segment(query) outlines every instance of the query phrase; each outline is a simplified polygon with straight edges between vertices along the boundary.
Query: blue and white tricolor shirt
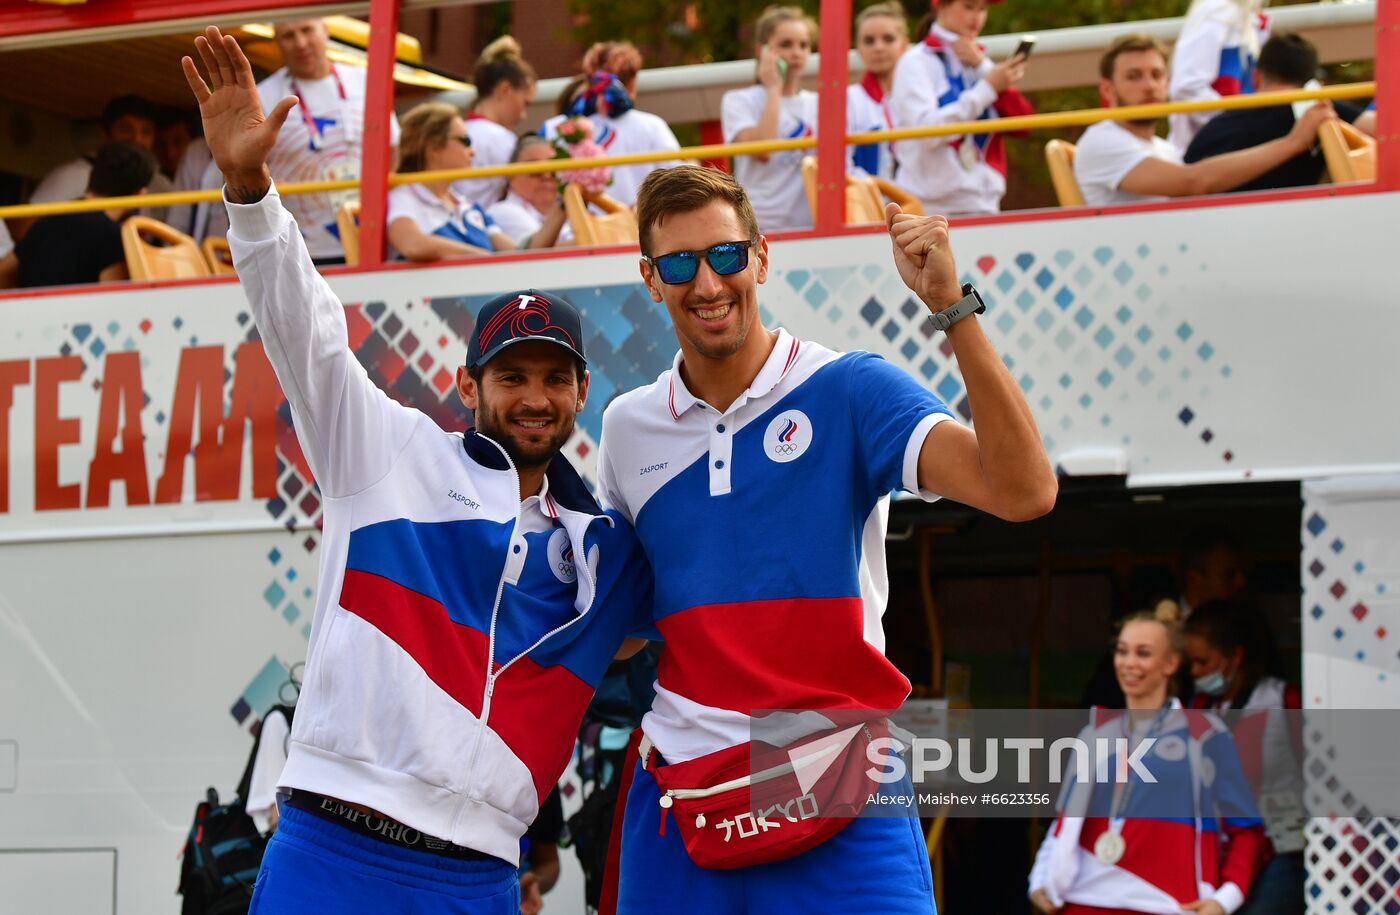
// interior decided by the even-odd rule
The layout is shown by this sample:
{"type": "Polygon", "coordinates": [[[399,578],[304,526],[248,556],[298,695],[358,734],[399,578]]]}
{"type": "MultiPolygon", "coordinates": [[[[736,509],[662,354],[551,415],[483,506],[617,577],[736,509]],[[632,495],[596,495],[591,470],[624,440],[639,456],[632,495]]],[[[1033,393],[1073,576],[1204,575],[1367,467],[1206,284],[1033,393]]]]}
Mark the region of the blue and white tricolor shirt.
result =
{"type": "Polygon", "coordinates": [[[667,762],[684,761],[750,740],[750,713],[770,709],[896,708],[908,695],[910,682],[885,658],[882,618],[888,594],[884,547],[889,493],[902,489],[931,501],[938,496],[918,489],[917,462],[921,446],[935,424],[953,418],[946,405],[905,373],[870,352],[838,353],[780,331],[773,351],[747,391],[722,413],[689,393],[680,375],[681,356],[655,383],[618,397],[605,411],[599,474],[603,502],[632,521],[656,575],[655,623],[665,641],[655,702],[642,727],[667,762]]]}

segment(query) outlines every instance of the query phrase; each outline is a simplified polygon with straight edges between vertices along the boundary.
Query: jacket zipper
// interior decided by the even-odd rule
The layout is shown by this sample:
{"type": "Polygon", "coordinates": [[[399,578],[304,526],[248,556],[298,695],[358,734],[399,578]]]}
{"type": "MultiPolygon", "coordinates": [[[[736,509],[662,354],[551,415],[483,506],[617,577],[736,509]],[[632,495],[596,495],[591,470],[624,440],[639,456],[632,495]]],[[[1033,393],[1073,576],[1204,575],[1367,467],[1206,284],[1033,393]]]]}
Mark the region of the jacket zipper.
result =
{"type": "Polygon", "coordinates": [[[506,669],[549,639],[583,619],[596,602],[597,594],[597,583],[588,564],[586,550],[586,540],[580,545],[585,547],[582,559],[575,563],[576,570],[582,570],[578,573],[588,579],[591,594],[589,606],[577,616],[547,633],[535,643],[506,663],[496,672],[496,676],[503,674],[506,669]]]}
{"type": "MultiPolygon", "coordinates": [[[[469,783],[476,769],[484,738],[497,673],[493,671],[496,624],[507,573],[503,566],[494,600],[488,638],[487,675],[479,719],[479,727],[465,775],[469,783]]],[[[514,482],[515,500],[515,522],[512,527],[512,542],[518,530],[520,519],[520,486],[518,473],[509,455],[499,444],[487,438],[499,449],[506,461],[514,482]]],[[[506,566],[509,566],[512,545],[508,543],[506,550],[506,566]]],[[[469,791],[467,797],[475,797],[474,793],[469,791]]]]}
{"type": "MultiPolygon", "coordinates": [[[[794,761],[790,761],[760,772],[739,777],[710,787],[689,789],[683,788],[667,789],[658,801],[663,810],[663,819],[665,809],[669,809],[676,800],[700,799],[745,786],[762,783],[808,766],[844,748],[828,747],[794,761]]],[[[868,727],[862,727],[867,739],[871,738],[868,727]]]]}

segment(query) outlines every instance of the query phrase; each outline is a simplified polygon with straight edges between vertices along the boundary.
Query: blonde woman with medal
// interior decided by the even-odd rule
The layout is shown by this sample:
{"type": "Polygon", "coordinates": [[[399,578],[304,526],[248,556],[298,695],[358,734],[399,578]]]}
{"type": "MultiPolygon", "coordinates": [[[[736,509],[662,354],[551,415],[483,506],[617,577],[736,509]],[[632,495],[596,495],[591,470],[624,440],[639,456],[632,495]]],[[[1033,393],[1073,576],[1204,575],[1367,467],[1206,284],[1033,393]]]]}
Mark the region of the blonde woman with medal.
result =
{"type": "MultiPolygon", "coordinates": [[[[1158,781],[1147,786],[1130,771],[1126,782],[1100,785],[1068,783],[1062,796],[1062,814],[1047,833],[1029,879],[1029,898],[1038,911],[1055,915],[1173,915],[1187,911],[1204,915],[1231,915],[1238,910],[1271,851],[1229,733],[1221,721],[1205,713],[1188,713],[1171,693],[1183,656],[1177,605],[1164,601],[1156,610],[1132,615],[1122,623],[1115,645],[1114,672],[1126,699],[1127,712],[1096,709],[1084,739],[1126,740],[1131,756],[1145,741],[1153,741],[1139,759],[1158,781]]],[[[1107,771],[1117,770],[1112,759],[1107,771]]]]}

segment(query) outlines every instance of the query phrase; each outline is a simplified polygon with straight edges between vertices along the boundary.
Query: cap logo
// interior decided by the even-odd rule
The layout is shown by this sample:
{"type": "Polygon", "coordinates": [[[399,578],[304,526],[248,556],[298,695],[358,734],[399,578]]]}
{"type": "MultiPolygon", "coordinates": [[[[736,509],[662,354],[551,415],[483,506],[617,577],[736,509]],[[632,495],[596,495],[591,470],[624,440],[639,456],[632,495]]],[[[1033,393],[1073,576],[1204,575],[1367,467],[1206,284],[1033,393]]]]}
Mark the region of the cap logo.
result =
{"type": "Polygon", "coordinates": [[[532,294],[521,294],[516,299],[497,311],[481,329],[478,339],[478,347],[483,353],[490,349],[490,343],[505,329],[507,339],[513,339],[544,335],[549,332],[556,332],[568,341],[569,345],[577,350],[578,344],[568,332],[552,322],[548,299],[532,294]]]}

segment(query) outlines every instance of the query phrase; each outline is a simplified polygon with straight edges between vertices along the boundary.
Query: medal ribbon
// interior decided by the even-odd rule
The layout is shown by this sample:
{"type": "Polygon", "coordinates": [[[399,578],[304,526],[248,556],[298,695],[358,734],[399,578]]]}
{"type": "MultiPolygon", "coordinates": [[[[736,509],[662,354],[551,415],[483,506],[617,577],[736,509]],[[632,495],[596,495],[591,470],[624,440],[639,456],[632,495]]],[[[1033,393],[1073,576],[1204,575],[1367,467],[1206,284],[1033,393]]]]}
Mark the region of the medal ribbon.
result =
{"type": "MultiPolygon", "coordinates": [[[[305,102],[301,91],[294,78],[290,83],[290,91],[296,97],[303,122],[310,137],[310,145],[313,150],[319,150],[322,144],[322,140],[319,129],[305,102]]],[[[342,103],[347,102],[347,94],[343,83],[333,63],[331,69],[331,75],[335,81],[339,97],[342,103]]]]}
{"type": "MultiPolygon", "coordinates": [[[[1132,774],[1130,769],[1125,775],[1125,781],[1115,783],[1113,799],[1110,806],[1109,819],[1109,831],[1121,835],[1126,816],[1119,816],[1120,812],[1126,813],[1133,791],[1136,786],[1132,779],[1132,774]]],[[[1147,732],[1143,737],[1143,741],[1151,740],[1173,709],[1170,699],[1155,716],[1147,732]]],[[[1131,716],[1125,712],[1124,719],[1124,737],[1131,741],[1131,733],[1126,725],[1131,716]]],[[[1128,748],[1130,756],[1132,747],[1130,742],[1128,748]]]]}

